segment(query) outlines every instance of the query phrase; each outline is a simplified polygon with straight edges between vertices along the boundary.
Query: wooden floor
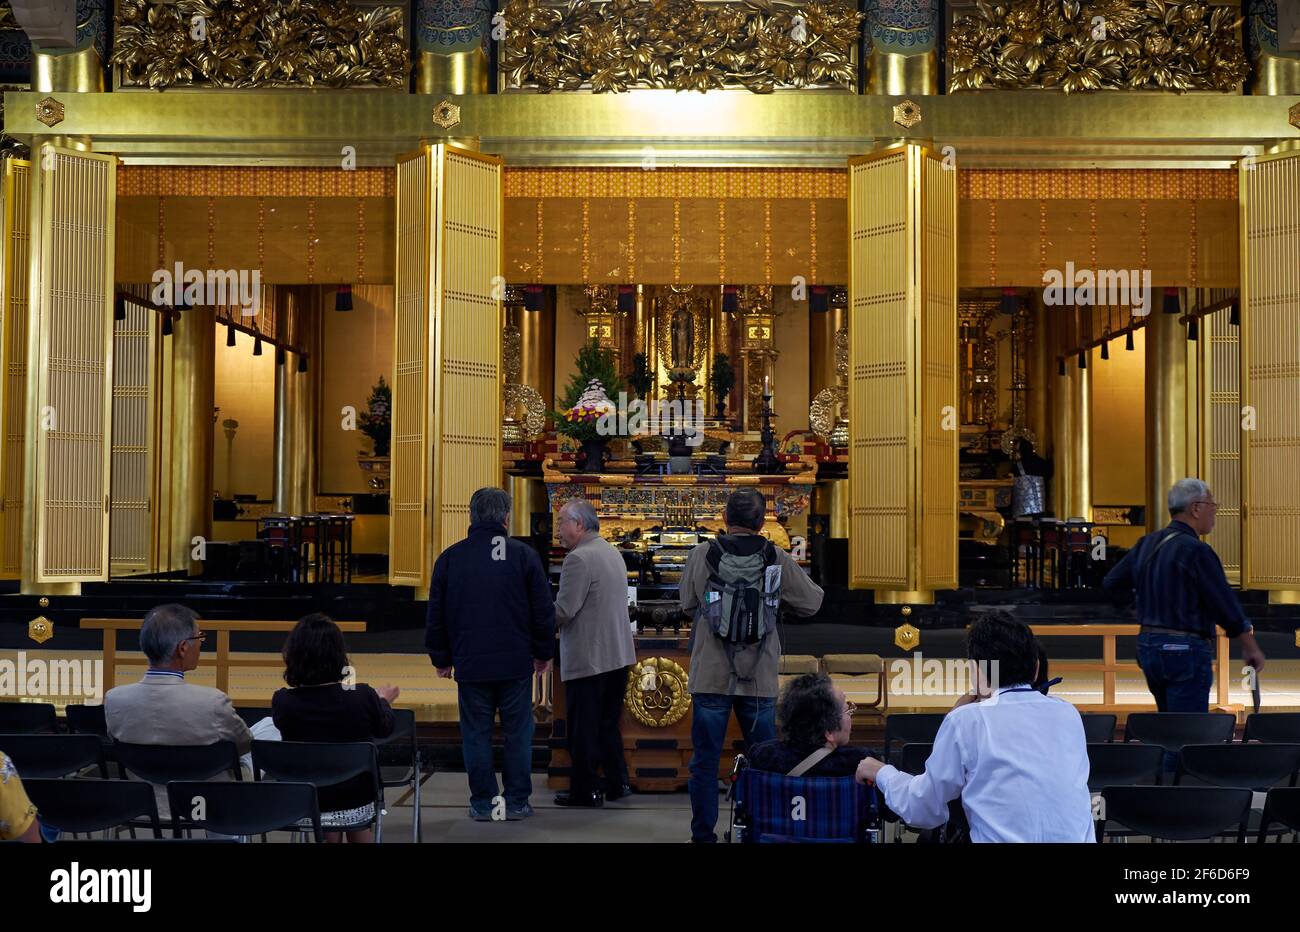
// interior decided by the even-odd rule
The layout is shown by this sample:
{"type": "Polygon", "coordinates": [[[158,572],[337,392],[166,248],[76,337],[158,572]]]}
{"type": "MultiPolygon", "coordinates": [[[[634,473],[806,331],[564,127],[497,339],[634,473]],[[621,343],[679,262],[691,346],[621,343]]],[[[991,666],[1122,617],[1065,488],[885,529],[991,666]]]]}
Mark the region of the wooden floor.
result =
{"type": "MultiPolygon", "coordinates": [[[[426,655],[409,653],[357,654],[350,657],[357,670],[357,681],[377,685],[395,684],[402,691],[395,705],[415,710],[418,722],[453,723],[458,719],[455,681],[438,679],[426,655]]],[[[1300,660],[1271,660],[1260,678],[1263,710],[1271,711],[1300,711],[1300,660]]],[[[274,691],[284,685],[279,668],[232,668],[230,696],[238,706],[267,706],[274,691]]],[[[1101,676],[1072,673],[1051,694],[1083,706],[1101,701],[1101,676]]],[[[889,712],[945,710],[956,699],[956,692],[925,695],[890,694],[889,712]]],[[[1139,673],[1117,675],[1117,699],[1122,704],[1142,705],[1152,701],[1139,673]]],[[[862,707],[874,699],[876,678],[835,676],[850,699],[862,707]]],[[[26,697],[31,701],[52,701],[61,706],[69,702],[98,703],[97,683],[82,684],[81,695],[26,697]]],[[[1252,700],[1238,675],[1230,686],[1231,703],[1249,709],[1252,700]]],[[[119,662],[116,674],[118,683],[135,681],[143,674],[143,665],[132,666],[119,662]]],[[[94,651],[58,651],[58,660],[95,660],[101,655],[94,651]]],[[[215,670],[208,668],[188,673],[190,681],[214,686],[215,670]]],[[[0,661],[16,662],[18,651],[0,649],[0,661]]],[[[24,651],[29,661],[50,653],[35,647],[24,651]]],[[[0,678],[0,701],[14,700],[0,678]]],[[[273,659],[278,655],[270,653],[249,653],[243,657],[273,659]]],[[[122,652],[118,660],[142,659],[142,655],[122,652]]]]}

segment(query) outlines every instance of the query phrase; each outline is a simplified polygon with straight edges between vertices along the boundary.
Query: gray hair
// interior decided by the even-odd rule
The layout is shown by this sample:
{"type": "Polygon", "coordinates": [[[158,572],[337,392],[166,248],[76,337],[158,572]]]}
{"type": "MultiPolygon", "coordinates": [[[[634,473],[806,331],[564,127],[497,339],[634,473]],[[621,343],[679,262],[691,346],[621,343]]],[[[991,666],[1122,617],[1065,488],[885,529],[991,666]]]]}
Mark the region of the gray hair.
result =
{"type": "Polygon", "coordinates": [[[598,531],[600,526],[598,516],[595,508],[588,499],[572,499],[562,507],[569,509],[572,517],[587,531],[598,531]]]}
{"type": "Polygon", "coordinates": [[[512,504],[510,496],[503,489],[492,487],[479,488],[472,496],[469,505],[471,524],[485,523],[505,525],[508,521],[512,504]]]}
{"type": "Polygon", "coordinates": [[[198,614],[185,606],[172,603],[154,607],[145,615],[140,631],[140,648],[151,663],[157,665],[169,662],[182,642],[194,636],[197,629],[198,614]]]}
{"type": "Polygon", "coordinates": [[[1171,516],[1180,514],[1194,501],[1203,500],[1212,493],[1205,481],[1195,478],[1189,477],[1177,481],[1171,488],[1168,494],[1168,508],[1171,516]]]}

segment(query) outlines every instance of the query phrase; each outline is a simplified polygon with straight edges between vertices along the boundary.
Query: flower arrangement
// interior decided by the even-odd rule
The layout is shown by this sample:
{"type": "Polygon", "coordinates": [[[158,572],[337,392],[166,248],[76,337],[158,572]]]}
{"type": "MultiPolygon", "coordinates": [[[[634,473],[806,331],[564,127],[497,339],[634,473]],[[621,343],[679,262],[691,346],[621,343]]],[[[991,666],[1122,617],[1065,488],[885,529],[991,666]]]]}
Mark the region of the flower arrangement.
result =
{"type": "Polygon", "coordinates": [[[560,401],[560,407],[551,413],[557,432],[581,443],[601,438],[608,439],[613,433],[598,431],[597,426],[602,415],[616,413],[615,405],[610,399],[611,394],[616,397],[625,388],[615,369],[614,354],[609,349],[603,348],[594,340],[579,349],[576,361],[577,372],[572,376],[560,401]]]}

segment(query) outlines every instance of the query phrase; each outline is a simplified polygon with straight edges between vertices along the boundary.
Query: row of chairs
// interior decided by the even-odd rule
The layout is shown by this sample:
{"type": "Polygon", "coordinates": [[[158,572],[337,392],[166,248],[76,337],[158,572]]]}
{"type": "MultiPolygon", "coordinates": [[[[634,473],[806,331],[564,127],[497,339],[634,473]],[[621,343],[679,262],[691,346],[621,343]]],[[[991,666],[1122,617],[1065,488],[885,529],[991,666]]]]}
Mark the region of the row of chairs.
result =
{"type": "MultiPolygon", "coordinates": [[[[208,747],[214,750],[165,748],[162,763],[153,761],[147,752],[134,751],[109,737],[102,705],[68,705],[65,712],[69,734],[58,734],[58,720],[52,703],[0,703],[0,750],[10,755],[23,778],[55,778],[92,771],[107,779],[107,764],[117,761],[121,776],[123,746],[132,757],[128,770],[161,786],[173,781],[200,780],[208,777],[187,775],[211,767],[214,754],[218,763],[227,759],[220,743],[208,747]],[[56,739],[38,743],[21,741],[32,736],[56,739]],[[147,777],[137,766],[148,767],[158,778],[147,777]],[[168,762],[175,762],[175,769],[168,769],[168,762]]],[[[411,841],[422,842],[421,791],[431,773],[418,743],[414,711],[395,708],[396,726],[392,735],[373,744],[362,743],[376,752],[380,789],[400,789],[410,794],[414,811],[411,841]]],[[[334,753],[330,750],[348,745],[321,743],[321,751],[303,764],[319,765],[319,770],[308,769],[302,779],[320,786],[339,781],[325,778],[342,766],[346,752],[334,753]]],[[[271,715],[270,708],[236,707],[236,711],[249,726],[271,715]]],[[[286,744],[301,749],[301,742],[254,742],[267,745],[286,744]]],[[[209,775],[222,772],[225,766],[217,766],[209,775]]]]}

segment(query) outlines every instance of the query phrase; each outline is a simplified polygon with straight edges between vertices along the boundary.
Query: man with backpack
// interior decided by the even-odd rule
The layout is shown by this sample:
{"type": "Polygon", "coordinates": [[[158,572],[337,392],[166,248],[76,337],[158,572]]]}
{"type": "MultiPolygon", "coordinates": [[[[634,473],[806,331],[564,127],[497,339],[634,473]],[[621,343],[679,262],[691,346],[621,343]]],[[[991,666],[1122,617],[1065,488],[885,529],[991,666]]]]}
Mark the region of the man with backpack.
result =
{"type": "Polygon", "coordinates": [[[787,553],[760,535],[766,511],[765,497],[756,489],[747,488],[731,493],[725,507],[726,534],[696,547],[687,560],[680,583],[681,609],[693,618],[689,686],[693,700],[692,741],[689,787],[692,810],[692,842],[713,844],[718,813],[718,782],[721,753],[733,709],[748,747],[775,738],[774,704],[778,691],[778,675],[781,646],[775,623],[780,602],[802,617],[818,612],[824,593],[787,553]]]}

